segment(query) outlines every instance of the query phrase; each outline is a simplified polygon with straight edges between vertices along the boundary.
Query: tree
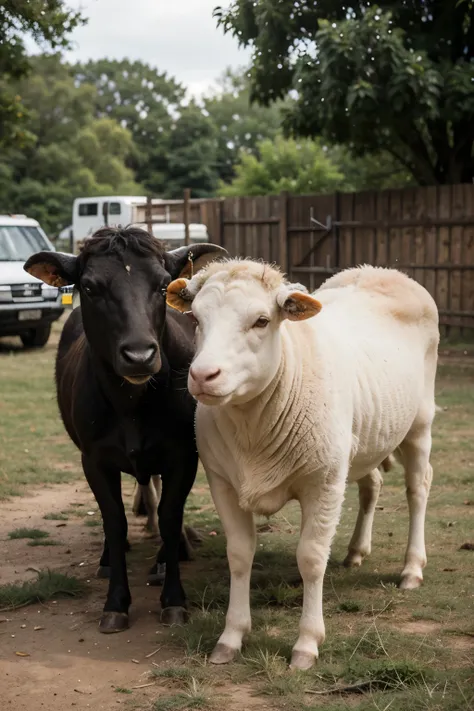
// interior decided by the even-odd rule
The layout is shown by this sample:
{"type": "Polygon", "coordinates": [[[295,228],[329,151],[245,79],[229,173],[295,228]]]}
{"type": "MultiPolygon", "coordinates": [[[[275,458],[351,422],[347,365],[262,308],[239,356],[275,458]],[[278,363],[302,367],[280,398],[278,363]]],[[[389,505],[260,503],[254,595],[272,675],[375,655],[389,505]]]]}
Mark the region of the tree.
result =
{"type": "Polygon", "coordinates": [[[215,125],[217,132],[217,169],[220,179],[229,183],[235,175],[234,165],[238,162],[240,153],[244,151],[254,155],[258,155],[257,144],[266,138],[274,138],[280,130],[282,118],[282,108],[283,102],[279,102],[270,107],[264,107],[250,101],[250,83],[246,71],[233,71],[228,69],[220,79],[218,89],[203,100],[204,109],[209,118],[215,125]]]}
{"type": "Polygon", "coordinates": [[[184,88],[171,77],[144,63],[139,61],[104,59],[76,65],[72,68],[75,80],[81,85],[94,86],[96,90],[94,106],[94,113],[97,118],[108,116],[130,131],[137,149],[130,157],[130,165],[135,171],[137,180],[145,185],[148,192],[161,193],[165,187],[162,169],[173,124],[180,111],[185,92],[184,88]]]}
{"type": "Polygon", "coordinates": [[[40,221],[47,231],[54,234],[71,222],[72,199],[79,196],[144,192],[135,182],[133,173],[126,165],[127,158],[134,150],[133,140],[129,131],[108,117],[98,119],[94,117],[96,87],[85,84],[76,86],[68,65],[62,63],[58,56],[38,56],[35,61],[35,72],[18,82],[12,88],[21,94],[27,113],[25,125],[31,137],[30,145],[10,152],[0,157],[0,211],[24,212],[40,221]]]}
{"type": "Polygon", "coordinates": [[[421,185],[471,181],[474,177],[474,3],[470,0],[413,0],[346,3],[342,0],[235,0],[227,11],[216,10],[219,24],[237,37],[240,43],[253,46],[252,97],[266,104],[285,96],[290,89],[297,90],[297,101],[286,111],[286,130],[302,136],[322,136],[328,141],[345,144],[357,155],[385,150],[404,166],[421,185]]]}
{"type": "Polygon", "coordinates": [[[196,103],[192,102],[183,109],[171,132],[169,143],[167,148],[165,197],[174,198],[182,198],[184,188],[190,188],[192,197],[209,197],[214,194],[218,184],[217,161],[218,148],[216,128],[196,103]]]}
{"type": "Polygon", "coordinates": [[[348,186],[343,175],[324,149],[318,142],[306,139],[297,142],[291,139],[287,140],[280,136],[273,140],[267,139],[258,144],[259,158],[245,152],[241,153],[240,163],[236,167],[236,177],[230,185],[220,184],[220,194],[224,196],[237,196],[275,194],[285,190],[294,194],[331,192],[348,186]]]}
{"type": "Polygon", "coordinates": [[[15,142],[21,145],[27,141],[29,137],[22,125],[24,121],[24,109],[21,103],[21,97],[11,89],[10,80],[18,80],[30,71],[31,63],[27,55],[24,42],[26,36],[53,50],[68,47],[68,36],[76,26],[84,22],[79,12],[72,11],[62,0],[4,0],[0,5],[0,146],[7,146],[15,142]]]}

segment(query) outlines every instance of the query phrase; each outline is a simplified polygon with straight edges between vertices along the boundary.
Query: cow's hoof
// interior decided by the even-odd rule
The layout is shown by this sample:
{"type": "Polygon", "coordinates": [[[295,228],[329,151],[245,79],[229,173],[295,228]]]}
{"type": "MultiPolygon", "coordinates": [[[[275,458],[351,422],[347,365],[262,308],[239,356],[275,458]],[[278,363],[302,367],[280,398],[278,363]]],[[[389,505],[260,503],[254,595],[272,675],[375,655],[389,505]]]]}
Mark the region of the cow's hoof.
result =
{"type": "Polygon", "coordinates": [[[129,628],[129,618],[127,613],[109,611],[103,613],[99,625],[99,631],[105,634],[109,634],[121,632],[129,628]]]}
{"type": "Polygon", "coordinates": [[[111,574],[111,567],[109,566],[105,566],[99,565],[99,566],[96,573],[96,577],[102,579],[109,579],[111,574]]]}
{"type": "Polygon", "coordinates": [[[225,664],[230,662],[234,660],[238,652],[238,650],[231,647],[227,645],[221,643],[217,643],[209,659],[210,663],[215,664],[225,664]]]}
{"type": "Polygon", "coordinates": [[[148,574],[147,581],[149,585],[154,586],[159,586],[163,584],[165,579],[166,573],[166,563],[160,564],[155,564],[150,570],[148,574]]]}
{"type": "Polygon", "coordinates": [[[314,664],[316,660],[316,656],[310,653],[301,651],[293,651],[290,664],[290,669],[295,670],[307,670],[311,668],[314,664]]]}
{"type": "Polygon", "coordinates": [[[188,611],[183,607],[176,606],[174,607],[168,607],[163,609],[161,613],[161,623],[167,626],[180,625],[184,625],[188,621],[189,617],[188,611]]]}
{"type": "Polygon", "coordinates": [[[422,579],[420,576],[413,574],[408,574],[402,576],[399,586],[400,589],[405,590],[409,590],[419,588],[422,584],[422,579]]]}

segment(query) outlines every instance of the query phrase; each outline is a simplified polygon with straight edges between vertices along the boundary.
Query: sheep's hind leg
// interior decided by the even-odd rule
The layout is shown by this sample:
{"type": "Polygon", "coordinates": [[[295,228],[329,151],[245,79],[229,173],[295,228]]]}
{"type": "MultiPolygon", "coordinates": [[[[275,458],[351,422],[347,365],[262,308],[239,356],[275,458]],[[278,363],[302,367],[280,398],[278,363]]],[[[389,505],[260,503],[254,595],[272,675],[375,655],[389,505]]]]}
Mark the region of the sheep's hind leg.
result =
{"type": "Polygon", "coordinates": [[[372,531],[375,510],[383,481],[381,473],[378,469],[374,470],[359,480],[358,479],[359,495],[359,510],[355,528],[348,549],[348,553],[344,561],[345,567],[359,567],[365,557],[369,555],[371,551],[372,531]]]}

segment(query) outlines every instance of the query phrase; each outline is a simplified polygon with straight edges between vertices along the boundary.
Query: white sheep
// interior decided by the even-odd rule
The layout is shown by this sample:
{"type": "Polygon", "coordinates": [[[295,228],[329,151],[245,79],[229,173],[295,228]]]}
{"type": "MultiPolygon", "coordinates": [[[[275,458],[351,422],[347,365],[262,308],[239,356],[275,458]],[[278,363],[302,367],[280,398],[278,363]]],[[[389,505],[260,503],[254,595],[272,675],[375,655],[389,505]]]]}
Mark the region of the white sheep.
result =
{"type": "Polygon", "coordinates": [[[304,583],[304,598],[298,638],[292,652],[291,667],[305,670],[313,664],[325,635],[322,607],[323,581],[331,544],[340,515],[347,480],[358,482],[360,509],[345,564],[357,567],[370,552],[373,517],[382,480],[378,467],[394,452],[403,460],[410,519],[408,541],[400,587],[406,589],[419,587],[425,562],[424,519],[432,475],[430,462],[431,428],[435,412],[434,391],[439,336],[437,307],[426,289],[398,271],[367,266],[346,270],[330,278],[313,296],[293,288],[275,268],[245,259],[212,264],[189,280],[178,279],[168,287],[168,304],[182,311],[191,311],[198,324],[196,354],[189,373],[188,388],[197,400],[196,429],[198,449],[227,539],[227,551],[231,577],[230,598],[225,628],[210,660],[220,664],[233,659],[251,625],[249,585],[256,540],[253,514],[273,515],[292,499],[298,500],[303,514],[296,560],[304,583]]]}

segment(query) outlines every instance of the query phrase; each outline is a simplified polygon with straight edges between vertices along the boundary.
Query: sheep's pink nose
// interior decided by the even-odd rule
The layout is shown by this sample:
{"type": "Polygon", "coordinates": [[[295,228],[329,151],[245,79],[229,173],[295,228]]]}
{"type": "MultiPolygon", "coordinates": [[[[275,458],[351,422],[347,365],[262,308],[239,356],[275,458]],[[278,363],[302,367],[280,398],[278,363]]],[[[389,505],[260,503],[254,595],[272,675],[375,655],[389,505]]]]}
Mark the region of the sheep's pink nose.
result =
{"type": "Polygon", "coordinates": [[[191,377],[197,382],[206,383],[210,382],[214,380],[220,375],[221,371],[218,367],[203,368],[199,368],[191,367],[190,372],[191,377]]]}

